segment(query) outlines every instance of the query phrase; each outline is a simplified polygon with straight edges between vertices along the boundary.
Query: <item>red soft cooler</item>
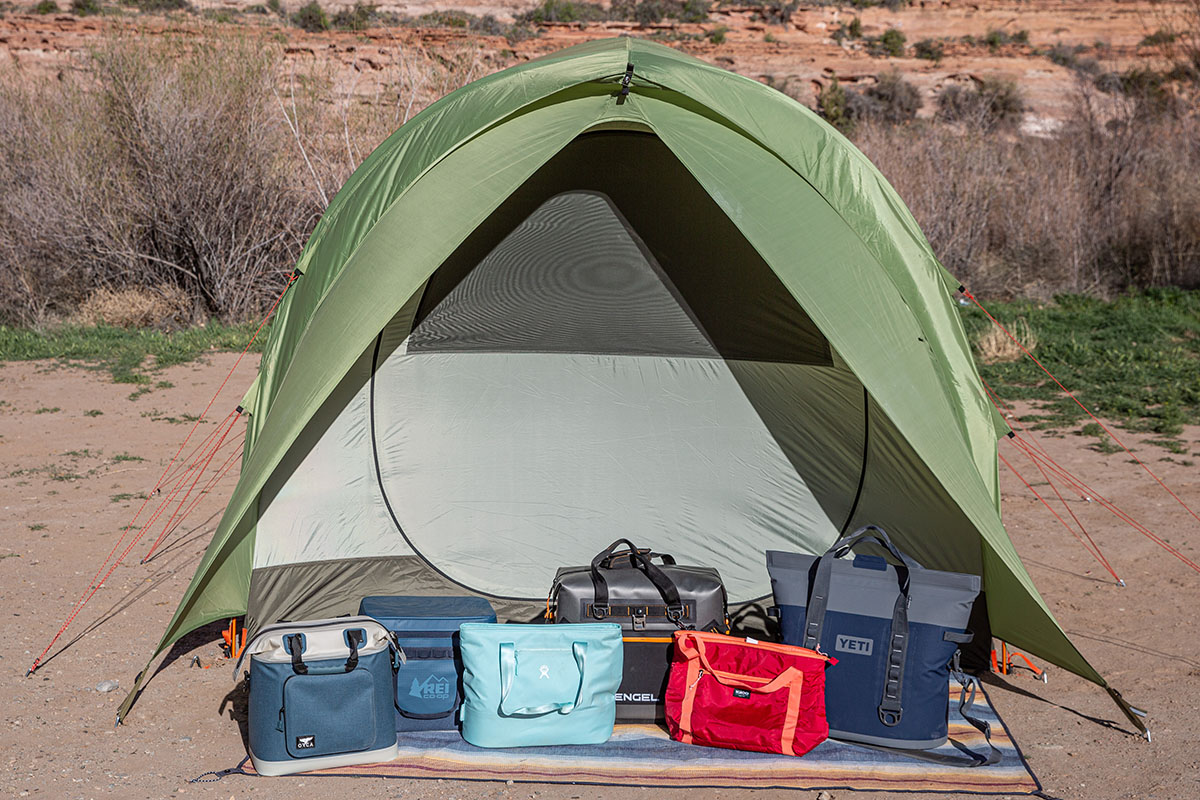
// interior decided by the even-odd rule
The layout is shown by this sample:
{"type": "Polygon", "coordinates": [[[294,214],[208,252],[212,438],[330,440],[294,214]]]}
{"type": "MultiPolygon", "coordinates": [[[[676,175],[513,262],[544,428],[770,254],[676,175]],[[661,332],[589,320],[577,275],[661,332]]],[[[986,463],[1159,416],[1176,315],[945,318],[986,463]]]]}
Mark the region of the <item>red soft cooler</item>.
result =
{"type": "Polygon", "coordinates": [[[674,654],[665,699],[667,724],[673,738],[685,743],[734,749],[802,756],[827,738],[829,731],[825,709],[825,668],[836,662],[823,654],[804,648],[704,632],[679,631],[674,634],[674,654]]]}

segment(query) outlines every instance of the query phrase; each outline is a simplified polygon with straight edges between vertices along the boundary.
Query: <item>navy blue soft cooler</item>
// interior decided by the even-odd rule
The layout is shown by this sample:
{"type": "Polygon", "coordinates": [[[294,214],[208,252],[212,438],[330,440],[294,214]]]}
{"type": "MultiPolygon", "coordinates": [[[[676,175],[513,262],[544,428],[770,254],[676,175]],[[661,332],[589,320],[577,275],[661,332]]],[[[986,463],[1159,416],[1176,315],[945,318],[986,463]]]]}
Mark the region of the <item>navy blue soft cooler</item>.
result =
{"type": "Polygon", "coordinates": [[[947,740],[950,663],[959,645],[971,639],[966,627],[973,601],[981,588],[979,576],[926,569],[896,549],[883,531],[872,526],[838,540],[823,557],[768,550],[767,563],[785,644],[815,648],[839,660],[826,674],[826,710],[832,738],[907,749],[925,749],[939,746],[947,740]],[[890,552],[888,558],[860,553],[852,559],[842,558],[862,542],[872,541],[890,552]]]}
{"type": "Polygon", "coordinates": [[[372,596],[362,599],[359,613],[376,619],[393,633],[407,660],[397,673],[395,689],[396,731],[457,729],[457,709],[461,702],[461,659],[458,640],[459,626],[465,622],[496,623],[496,616],[488,601],[479,597],[372,596]]]}
{"type": "Polygon", "coordinates": [[[262,628],[246,646],[242,659],[249,657],[250,670],[248,750],[257,773],[264,775],[282,775],[331,767],[383,762],[395,758],[397,743],[393,720],[394,671],[402,659],[385,627],[365,616],[278,624],[262,628]]]}

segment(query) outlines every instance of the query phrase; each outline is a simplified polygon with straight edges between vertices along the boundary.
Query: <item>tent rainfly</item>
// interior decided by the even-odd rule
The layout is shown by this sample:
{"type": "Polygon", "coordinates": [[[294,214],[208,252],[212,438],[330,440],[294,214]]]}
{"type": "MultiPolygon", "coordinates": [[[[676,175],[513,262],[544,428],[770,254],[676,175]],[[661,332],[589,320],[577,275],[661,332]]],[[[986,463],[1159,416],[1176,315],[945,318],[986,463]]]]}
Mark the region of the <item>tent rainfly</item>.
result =
{"type": "MultiPolygon", "coordinates": [[[[623,37],[584,44],[482,78],[428,107],[376,148],[335,197],[302,252],[295,282],[278,309],[256,381],[243,403],[249,414],[240,481],[156,654],[202,624],[245,613],[249,633],[273,621],[353,613],[362,595],[472,593],[489,598],[503,619],[535,618],[558,565],[583,563],[619,534],[721,570],[734,609],[746,614],[771,592],[763,554],[768,548],[820,553],[843,532],[874,522],[926,566],[982,575],[991,632],[1014,645],[1107,688],[1056,622],[1015,552],[1000,517],[996,442],[1009,431],[986,398],[952,297],[960,285],[941,266],[903,201],[863,154],[812,112],[773,89],[655,44],[623,37]]],[[[1116,691],[1108,689],[1136,726],[1143,725],[1116,691]]]]}

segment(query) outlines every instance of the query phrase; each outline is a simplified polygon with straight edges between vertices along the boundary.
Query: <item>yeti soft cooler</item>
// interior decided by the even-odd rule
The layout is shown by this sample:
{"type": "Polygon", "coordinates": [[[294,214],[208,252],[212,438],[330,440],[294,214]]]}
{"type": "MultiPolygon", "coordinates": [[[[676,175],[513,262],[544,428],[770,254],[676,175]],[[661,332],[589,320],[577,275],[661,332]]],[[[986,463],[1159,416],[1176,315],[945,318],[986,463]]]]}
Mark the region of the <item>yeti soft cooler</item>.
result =
{"type": "Polygon", "coordinates": [[[262,775],[282,775],[331,767],[384,762],[396,757],[397,743],[393,720],[394,670],[404,660],[386,628],[367,616],[334,619],[276,624],[262,628],[246,646],[235,670],[235,679],[246,656],[250,659],[249,682],[248,751],[256,772],[262,775]]]}
{"type": "Polygon", "coordinates": [[[395,702],[397,731],[456,729],[457,713],[461,700],[461,661],[458,638],[459,626],[465,622],[496,623],[496,615],[487,600],[477,597],[373,596],[362,599],[359,613],[376,619],[393,633],[406,656],[406,663],[396,674],[395,702]]]}
{"type": "Polygon", "coordinates": [[[896,548],[882,529],[869,525],[839,540],[822,556],[768,551],[766,557],[784,643],[818,650],[840,660],[826,676],[827,715],[832,738],[905,749],[934,749],[946,741],[951,662],[959,646],[972,638],[966,628],[972,604],[980,590],[980,576],[926,569],[896,548]],[[888,558],[864,553],[845,559],[856,547],[869,542],[875,543],[888,558]]]}

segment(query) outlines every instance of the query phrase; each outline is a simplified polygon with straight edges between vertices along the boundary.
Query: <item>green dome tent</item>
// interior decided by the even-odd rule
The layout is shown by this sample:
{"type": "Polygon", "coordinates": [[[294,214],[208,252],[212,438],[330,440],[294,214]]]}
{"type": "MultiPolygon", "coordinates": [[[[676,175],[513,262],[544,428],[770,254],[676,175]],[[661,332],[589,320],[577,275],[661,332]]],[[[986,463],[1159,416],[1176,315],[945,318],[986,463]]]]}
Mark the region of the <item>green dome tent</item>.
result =
{"type": "Polygon", "coordinates": [[[1007,429],[985,397],[952,297],[960,285],[941,267],[905,204],[863,154],[812,112],[770,88],[655,44],[622,37],[585,44],[480,79],[430,106],[385,141],[347,181],[316,228],[297,265],[298,278],[279,307],[256,381],[243,403],[250,414],[240,481],[156,654],[202,624],[244,613],[251,633],[266,622],[352,613],[364,594],[474,593],[487,597],[510,621],[534,618],[558,566],[584,562],[619,534],[721,570],[736,608],[770,595],[763,552],[771,548],[821,552],[842,532],[868,522],[880,525],[924,565],[982,575],[993,634],[1102,686],[1107,684],[1072,645],[1041,599],[1000,522],[996,450],[1007,429]]]}

